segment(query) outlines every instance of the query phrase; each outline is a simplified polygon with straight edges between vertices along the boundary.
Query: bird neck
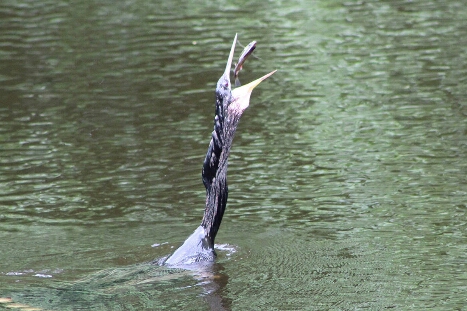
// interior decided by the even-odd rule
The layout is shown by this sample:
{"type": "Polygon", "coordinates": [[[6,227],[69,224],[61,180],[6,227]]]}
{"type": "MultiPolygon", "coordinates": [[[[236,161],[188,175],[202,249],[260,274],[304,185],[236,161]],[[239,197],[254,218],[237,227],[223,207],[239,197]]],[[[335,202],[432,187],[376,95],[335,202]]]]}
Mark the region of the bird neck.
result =
{"type": "Polygon", "coordinates": [[[233,138],[241,115],[234,110],[228,108],[231,101],[230,90],[227,95],[221,96],[217,91],[216,96],[216,111],[214,121],[214,128],[206,156],[203,164],[202,175],[203,180],[206,190],[206,201],[205,210],[201,226],[205,229],[205,233],[210,243],[210,247],[214,248],[214,240],[220,226],[227,202],[228,194],[227,176],[228,158],[232,144],[233,138]]]}

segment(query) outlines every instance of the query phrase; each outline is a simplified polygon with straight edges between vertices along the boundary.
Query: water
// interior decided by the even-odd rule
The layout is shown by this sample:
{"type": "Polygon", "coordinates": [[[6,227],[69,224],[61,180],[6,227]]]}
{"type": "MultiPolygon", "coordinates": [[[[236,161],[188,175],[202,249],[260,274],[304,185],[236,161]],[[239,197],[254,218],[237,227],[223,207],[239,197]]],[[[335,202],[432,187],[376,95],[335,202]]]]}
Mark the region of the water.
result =
{"type": "Polygon", "coordinates": [[[466,100],[467,52],[465,46],[467,10],[461,1],[319,1],[210,3],[199,1],[186,3],[110,2],[3,1],[0,5],[0,150],[0,296],[13,298],[0,307],[17,303],[50,310],[297,310],[412,309],[463,310],[467,286],[466,247],[467,142],[466,100]],[[229,167],[229,203],[216,242],[222,244],[216,264],[197,271],[169,271],[149,263],[170,254],[200,223],[205,198],[200,173],[212,126],[215,84],[222,72],[235,31],[243,45],[257,39],[257,48],[239,77],[244,84],[276,68],[278,72],[256,89],[236,135],[229,167]]]}

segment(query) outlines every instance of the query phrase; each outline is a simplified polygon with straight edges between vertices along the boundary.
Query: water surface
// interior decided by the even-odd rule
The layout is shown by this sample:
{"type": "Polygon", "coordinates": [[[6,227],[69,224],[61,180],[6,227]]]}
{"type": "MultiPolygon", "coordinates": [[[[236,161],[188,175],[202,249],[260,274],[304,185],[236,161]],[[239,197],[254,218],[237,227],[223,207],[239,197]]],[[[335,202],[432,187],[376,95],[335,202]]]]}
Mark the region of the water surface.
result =
{"type": "Polygon", "coordinates": [[[467,279],[466,254],[467,135],[466,104],[467,51],[465,47],[467,10],[461,1],[338,1],[153,3],[141,1],[108,2],[4,1],[0,5],[0,204],[0,297],[48,310],[346,310],[365,309],[459,310],[464,308],[467,279]],[[172,271],[149,264],[171,253],[200,224],[205,196],[200,174],[212,127],[215,84],[222,72],[236,31],[242,45],[257,39],[257,48],[239,76],[244,84],[276,68],[278,72],[255,90],[236,135],[229,166],[229,203],[216,243],[222,244],[217,263],[203,270],[172,271]]]}

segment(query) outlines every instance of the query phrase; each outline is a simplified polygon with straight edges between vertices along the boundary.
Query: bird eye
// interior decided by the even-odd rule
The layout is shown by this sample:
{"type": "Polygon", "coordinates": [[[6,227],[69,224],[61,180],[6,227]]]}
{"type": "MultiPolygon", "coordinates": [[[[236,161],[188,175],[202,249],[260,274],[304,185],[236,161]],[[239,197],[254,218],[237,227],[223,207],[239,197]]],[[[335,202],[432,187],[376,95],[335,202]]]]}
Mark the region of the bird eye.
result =
{"type": "Polygon", "coordinates": [[[224,87],[227,88],[228,88],[229,84],[228,82],[225,82],[224,87]]]}

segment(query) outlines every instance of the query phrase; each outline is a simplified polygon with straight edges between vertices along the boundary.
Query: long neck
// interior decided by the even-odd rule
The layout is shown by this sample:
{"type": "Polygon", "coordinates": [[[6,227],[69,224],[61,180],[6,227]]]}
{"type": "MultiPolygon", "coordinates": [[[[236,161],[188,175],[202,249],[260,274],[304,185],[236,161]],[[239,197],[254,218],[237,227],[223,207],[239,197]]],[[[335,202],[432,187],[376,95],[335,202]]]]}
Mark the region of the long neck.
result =
{"type": "Polygon", "coordinates": [[[240,119],[240,115],[228,109],[231,99],[230,89],[227,94],[222,95],[216,91],[216,109],[214,121],[214,128],[206,156],[203,164],[202,175],[203,180],[206,190],[206,203],[204,215],[201,225],[205,230],[206,236],[209,240],[210,246],[214,247],[214,240],[220,226],[226,206],[228,196],[227,175],[228,158],[236,128],[240,119]]]}

